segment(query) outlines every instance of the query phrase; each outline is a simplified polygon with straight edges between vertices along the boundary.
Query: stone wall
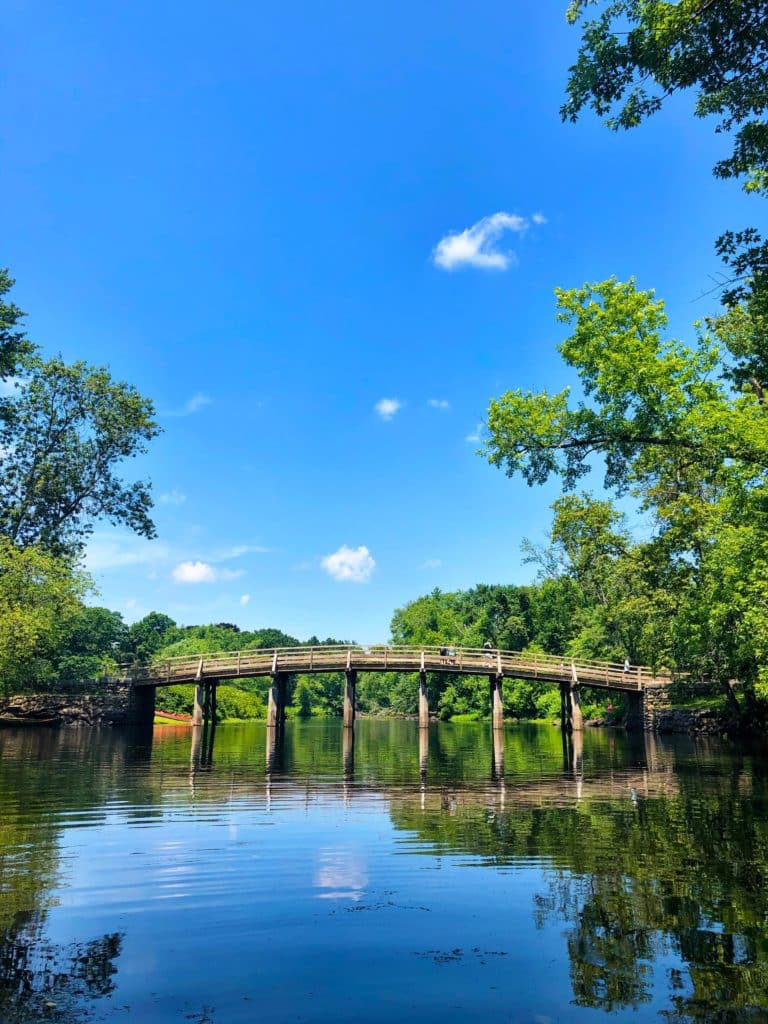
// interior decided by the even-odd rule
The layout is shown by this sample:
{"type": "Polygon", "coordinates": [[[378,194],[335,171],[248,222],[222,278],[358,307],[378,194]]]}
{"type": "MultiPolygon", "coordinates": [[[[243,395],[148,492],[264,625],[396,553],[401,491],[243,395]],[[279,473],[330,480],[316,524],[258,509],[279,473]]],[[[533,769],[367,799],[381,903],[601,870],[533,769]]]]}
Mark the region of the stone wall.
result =
{"type": "Polygon", "coordinates": [[[659,709],[656,713],[654,731],[661,733],[680,733],[689,735],[706,734],[722,734],[725,730],[725,723],[722,713],[712,709],[678,708],[659,709]]]}
{"type": "Polygon", "coordinates": [[[62,724],[85,725],[114,725],[145,724],[152,721],[154,713],[154,688],[143,688],[136,690],[127,683],[111,683],[106,686],[82,693],[42,693],[17,695],[0,702],[0,713],[37,717],[56,717],[61,719],[62,724]]]}
{"type": "Polygon", "coordinates": [[[671,684],[663,682],[649,682],[644,685],[642,697],[642,705],[643,727],[646,731],[658,731],[658,725],[661,719],[671,705],[671,684]]]}
{"type": "Polygon", "coordinates": [[[672,707],[673,685],[668,683],[655,682],[645,684],[642,701],[643,728],[647,731],[661,733],[706,734],[718,734],[724,731],[723,716],[717,710],[680,707],[672,707]]]}

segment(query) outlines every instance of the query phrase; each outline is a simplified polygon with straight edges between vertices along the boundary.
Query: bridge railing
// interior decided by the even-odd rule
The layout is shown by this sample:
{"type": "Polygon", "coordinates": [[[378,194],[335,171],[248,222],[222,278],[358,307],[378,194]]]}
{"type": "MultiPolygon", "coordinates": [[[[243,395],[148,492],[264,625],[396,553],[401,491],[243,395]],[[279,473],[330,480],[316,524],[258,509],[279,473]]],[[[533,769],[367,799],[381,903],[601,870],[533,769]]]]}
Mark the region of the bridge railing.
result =
{"type": "Polygon", "coordinates": [[[168,684],[207,678],[228,678],[279,673],[337,671],[348,669],[396,671],[438,670],[513,676],[522,671],[526,677],[571,680],[639,690],[645,682],[659,677],[647,666],[633,666],[627,671],[621,663],[594,661],[541,653],[436,645],[417,646],[376,644],[350,644],[261,649],[176,656],[145,666],[124,666],[125,674],[135,680],[168,684]]]}

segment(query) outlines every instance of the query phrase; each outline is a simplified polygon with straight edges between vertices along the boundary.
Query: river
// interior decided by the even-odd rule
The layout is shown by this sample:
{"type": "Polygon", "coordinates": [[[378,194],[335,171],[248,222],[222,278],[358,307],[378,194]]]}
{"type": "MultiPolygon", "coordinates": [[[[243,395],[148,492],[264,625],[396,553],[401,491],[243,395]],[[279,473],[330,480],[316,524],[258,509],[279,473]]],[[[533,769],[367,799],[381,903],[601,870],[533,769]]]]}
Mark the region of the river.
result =
{"type": "Polygon", "coordinates": [[[590,730],[566,745],[558,729],[545,726],[508,726],[497,744],[487,724],[434,724],[427,744],[413,721],[359,720],[351,743],[338,721],[291,721],[276,740],[261,723],[219,726],[212,747],[192,747],[189,727],[157,727],[151,736],[88,729],[0,730],[0,1020],[5,1024],[108,1022],[231,1024],[246,1022],[493,1022],[519,1024],[589,1021],[766,1021],[768,1012],[768,761],[712,740],[670,739],[590,730]]]}

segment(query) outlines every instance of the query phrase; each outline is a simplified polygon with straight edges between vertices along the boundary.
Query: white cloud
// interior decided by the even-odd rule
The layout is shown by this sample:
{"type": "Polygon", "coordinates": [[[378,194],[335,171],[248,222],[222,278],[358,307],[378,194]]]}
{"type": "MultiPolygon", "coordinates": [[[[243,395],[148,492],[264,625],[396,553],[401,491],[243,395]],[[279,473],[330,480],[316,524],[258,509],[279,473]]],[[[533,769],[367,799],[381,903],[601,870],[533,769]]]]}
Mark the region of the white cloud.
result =
{"type": "Polygon", "coordinates": [[[244,606],[248,605],[251,599],[251,595],[247,593],[241,595],[239,600],[241,605],[244,606]]]}
{"type": "Polygon", "coordinates": [[[421,564],[420,568],[425,569],[435,569],[441,567],[442,563],[441,559],[427,559],[421,564]]]}
{"type": "Polygon", "coordinates": [[[472,432],[466,436],[465,441],[472,443],[479,443],[482,439],[482,432],[484,425],[483,423],[478,423],[472,432]]]}
{"type": "Polygon", "coordinates": [[[441,410],[448,410],[451,408],[450,403],[447,399],[442,399],[430,398],[427,403],[430,407],[441,410]]]}
{"type": "Polygon", "coordinates": [[[212,403],[212,399],[208,396],[202,393],[196,393],[193,397],[186,401],[180,408],[166,411],[164,415],[168,416],[181,417],[187,416],[193,414],[208,405],[212,403]]]}
{"type": "Polygon", "coordinates": [[[355,549],[342,545],[337,551],[321,559],[321,566],[335,579],[341,581],[348,581],[361,583],[369,580],[376,564],[367,547],[362,545],[355,549]]]}
{"type": "Polygon", "coordinates": [[[138,601],[134,598],[127,598],[124,603],[126,609],[131,610],[135,609],[138,605],[138,601]]]}
{"type": "Polygon", "coordinates": [[[543,225],[548,222],[546,217],[542,212],[537,212],[532,215],[531,219],[534,224],[539,225],[543,225]]]}
{"type": "Polygon", "coordinates": [[[529,222],[521,216],[500,211],[492,215],[482,218],[470,227],[460,232],[450,233],[439,241],[432,254],[433,261],[437,266],[447,270],[452,270],[462,266],[472,266],[476,268],[506,270],[513,259],[513,254],[494,247],[504,232],[511,231],[519,234],[525,231],[529,222]]]}
{"type": "Polygon", "coordinates": [[[243,575],[243,570],[232,570],[218,569],[203,561],[189,561],[180,563],[172,570],[172,577],[176,583],[188,584],[209,583],[235,579],[243,575]]]}
{"type": "Polygon", "coordinates": [[[158,501],[162,504],[169,505],[178,506],[182,504],[186,501],[186,495],[182,492],[175,488],[170,491],[159,495],[158,501]]]}
{"type": "Polygon", "coordinates": [[[386,421],[391,420],[394,416],[402,407],[402,403],[399,399],[393,398],[382,398],[375,404],[374,409],[381,419],[386,421]]]}
{"type": "Polygon", "coordinates": [[[217,578],[215,569],[208,564],[201,561],[192,562],[181,562],[175,567],[172,573],[173,578],[176,582],[186,583],[214,582],[217,578]]]}

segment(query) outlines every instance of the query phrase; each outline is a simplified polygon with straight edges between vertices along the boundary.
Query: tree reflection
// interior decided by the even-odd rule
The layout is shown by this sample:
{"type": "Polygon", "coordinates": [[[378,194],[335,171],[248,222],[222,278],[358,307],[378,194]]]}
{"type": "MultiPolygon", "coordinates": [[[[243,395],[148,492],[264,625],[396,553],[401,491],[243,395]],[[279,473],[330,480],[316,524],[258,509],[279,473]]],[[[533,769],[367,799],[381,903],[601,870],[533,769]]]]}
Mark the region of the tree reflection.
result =
{"type": "Polygon", "coordinates": [[[538,925],[566,923],[565,935],[574,1003],[601,1011],[638,1010],[666,987],[669,998],[665,1018],[674,1022],[739,1024],[766,1019],[768,997],[768,814],[768,783],[764,765],[759,760],[746,765],[731,763],[725,772],[701,774],[688,767],[675,772],[677,791],[664,789],[664,771],[647,773],[654,786],[651,796],[637,795],[642,787],[629,776],[615,781],[623,795],[603,793],[597,778],[575,805],[563,806],[564,790],[553,780],[538,787],[506,788],[511,809],[488,815],[487,809],[464,798],[454,816],[434,807],[421,808],[409,799],[393,799],[391,813],[397,826],[412,830],[439,850],[475,854],[485,864],[512,865],[535,856],[544,867],[548,887],[536,897],[534,912],[538,925]]]}
{"type": "Polygon", "coordinates": [[[86,1001],[108,996],[114,989],[115,961],[121,952],[122,936],[118,933],[106,934],[94,940],[61,946],[46,941],[44,935],[44,920],[41,914],[22,915],[13,927],[6,930],[0,943],[0,1019],[6,1024],[26,1024],[36,1019],[71,1024],[84,1018],[86,1001]]]}
{"type": "Polygon", "coordinates": [[[157,733],[151,750],[106,733],[95,740],[77,731],[48,736],[0,736],[0,1019],[5,1024],[46,1020],[78,1022],[89,1000],[111,993],[122,939],[117,934],[63,948],[44,942],[45,914],[61,878],[58,837],[63,815],[75,812],[93,822],[103,821],[107,803],[116,799],[128,808],[125,818],[157,816],[183,799],[217,806],[234,796],[269,801],[271,782],[279,775],[281,799],[316,789],[350,799],[376,791],[386,798],[393,823],[441,853],[462,854],[462,864],[505,868],[535,863],[544,879],[534,905],[535,920],[564,939],[574,1003],[593,1010],[649,1012],[649,1001],[666,997],[665,1019],[676,1024],[738,1024],[766,1019],[768,992],[768,764],[718,749],[600,733],[568,741],[556,730],[504,730],[504,746],[489,728],[436,727],[420,731],[416,722],[359,722],[353,765],[351,739],[338,723],[289,723],[278,739],[261,725],[216,730],[216,757],[204,772],[196,770],[203,748],[191,749],[190,729],[157,733]]]}

